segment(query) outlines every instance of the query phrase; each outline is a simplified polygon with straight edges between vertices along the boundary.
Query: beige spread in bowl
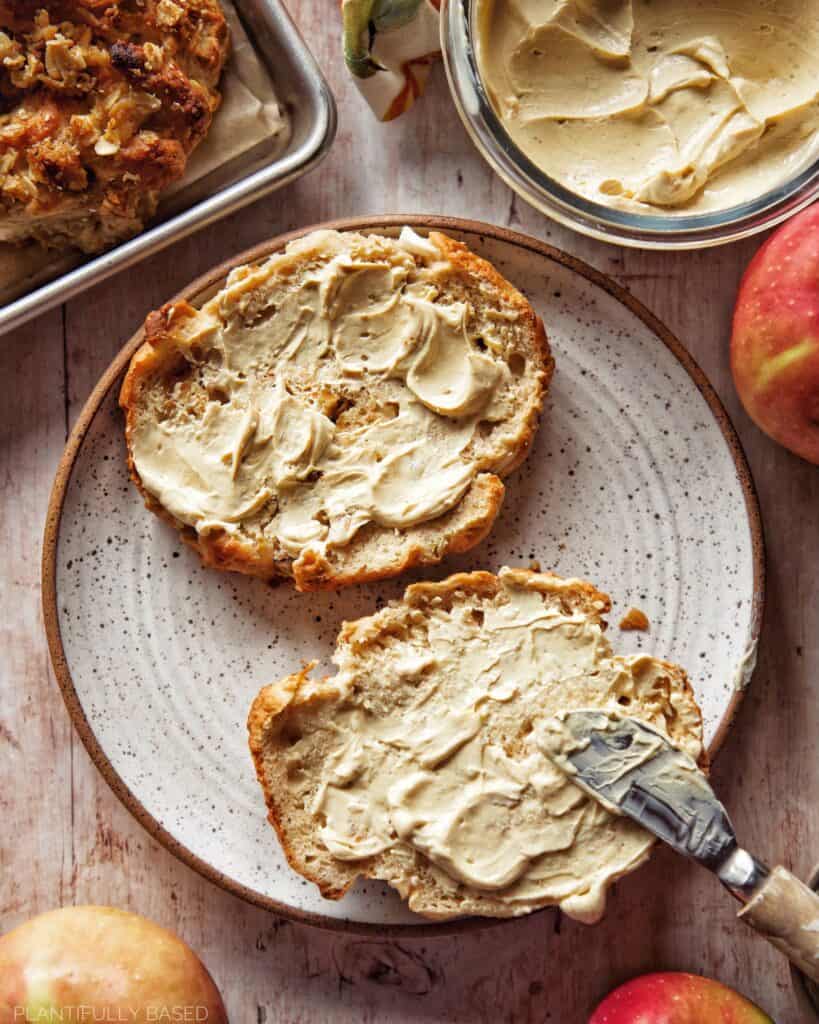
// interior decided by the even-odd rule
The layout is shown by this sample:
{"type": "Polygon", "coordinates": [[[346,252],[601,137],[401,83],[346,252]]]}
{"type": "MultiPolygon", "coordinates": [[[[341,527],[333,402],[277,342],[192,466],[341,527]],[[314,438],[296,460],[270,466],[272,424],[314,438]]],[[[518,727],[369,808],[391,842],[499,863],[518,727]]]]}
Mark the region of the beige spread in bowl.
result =
{"type": "Polygon", "coordinates": [[[751,200],[790,179],[819,157],[819,0],[481,0],[477,4],[477,56],[483,83],[507,132],[522,151],[545,173],[588,199],[631,212],[685,214],[721,210],[751,200]]]}

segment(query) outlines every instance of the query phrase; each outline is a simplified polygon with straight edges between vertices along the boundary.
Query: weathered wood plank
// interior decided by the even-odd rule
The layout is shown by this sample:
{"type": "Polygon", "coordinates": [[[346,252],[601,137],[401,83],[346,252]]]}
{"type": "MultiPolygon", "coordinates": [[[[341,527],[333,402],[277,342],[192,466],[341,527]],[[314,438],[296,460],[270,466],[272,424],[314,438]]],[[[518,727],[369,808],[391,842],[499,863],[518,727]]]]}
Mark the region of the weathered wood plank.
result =
{"type": "Polygon", "coordinates": [[[0,549],[3,554],[0,619],[0,817],[0,922],[29,913],[31,906],[46,906],[60,901],[70,889],[72,868],[72,797],[69,764],[72,731],[51,675],[41,616],[39,563],[42,525],[54,471],[65,441],[66,417],[62,312],[58,309],[26,325],[0,343],[0,549]]]}

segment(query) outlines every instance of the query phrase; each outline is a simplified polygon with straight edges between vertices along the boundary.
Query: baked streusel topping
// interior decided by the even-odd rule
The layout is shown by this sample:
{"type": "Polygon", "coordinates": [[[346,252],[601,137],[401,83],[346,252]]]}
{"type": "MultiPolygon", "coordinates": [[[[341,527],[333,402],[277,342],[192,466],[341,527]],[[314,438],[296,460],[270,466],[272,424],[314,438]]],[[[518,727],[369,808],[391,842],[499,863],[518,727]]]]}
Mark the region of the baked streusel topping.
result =
{"type": "Polygon", "coordinates": [[[34,239],[51,248],[75,247],[93,253],[137,232],[155,211],[161,191],[183,175],[190,153],[206,134],[220,99],[217,87],[228,48],[228,28],[217,0],[0,0],[0,241],[17,242],[34,239]]]}

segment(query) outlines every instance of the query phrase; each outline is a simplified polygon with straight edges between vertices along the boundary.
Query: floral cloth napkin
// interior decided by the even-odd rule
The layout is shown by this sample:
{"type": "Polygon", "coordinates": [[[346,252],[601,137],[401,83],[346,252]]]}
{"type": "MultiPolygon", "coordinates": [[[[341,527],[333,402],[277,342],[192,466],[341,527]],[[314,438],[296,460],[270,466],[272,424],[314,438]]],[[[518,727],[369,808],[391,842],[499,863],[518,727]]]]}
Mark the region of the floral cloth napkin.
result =
{"type": "Polygon", "coordinates": [[[359,89],[379,119],[385,121],[393,119],[408,109],[423,91],[431,63],[439,54],[439,0],[341,0],[342,6],[344,53],[346,63],[359,89]]]}

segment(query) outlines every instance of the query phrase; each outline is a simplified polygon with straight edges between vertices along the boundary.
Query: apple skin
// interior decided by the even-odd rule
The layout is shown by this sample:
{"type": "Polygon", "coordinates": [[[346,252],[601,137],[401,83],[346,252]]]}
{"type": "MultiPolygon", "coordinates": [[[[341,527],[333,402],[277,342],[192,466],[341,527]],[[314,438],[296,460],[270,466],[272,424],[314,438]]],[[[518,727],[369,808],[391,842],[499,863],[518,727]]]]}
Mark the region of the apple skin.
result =
{"type": "Polygon", "coordinates": [[[818,202],[791,219],[765,242],[748,266],[741,283],[735,308],[731,344],[731,365],[737,392],[747,412],[757,425],[772,438],[809,462],[819,465],[819,206],[818,202]]]}
{"type": "Polygon", "coordinates": [[[633,979],[611,992],[597,1008],[590,1019],[588,1024],[774,1024],[771,1018],[745,998],[721,983],[701,976],[678,972],[650,973],[633,979]]]}
{"type": "Polygon", "coordinates": [[[23,1024],[27,1021],[85,1020],[126,1021],[135,1024],[191,1022],[195,1024],[229,1024],[220,993],[200,959],[173,933],[140,916],[110,907],[85,906],[61,908],[38,916],[0,937],[0,1024],[23,1024]]]}

